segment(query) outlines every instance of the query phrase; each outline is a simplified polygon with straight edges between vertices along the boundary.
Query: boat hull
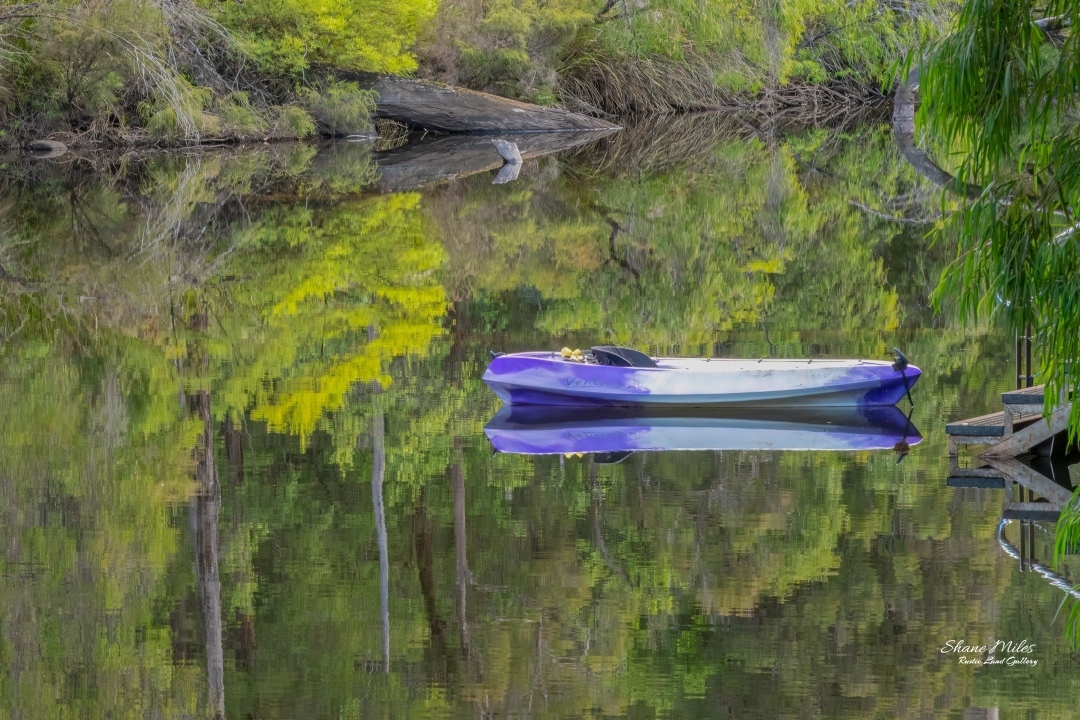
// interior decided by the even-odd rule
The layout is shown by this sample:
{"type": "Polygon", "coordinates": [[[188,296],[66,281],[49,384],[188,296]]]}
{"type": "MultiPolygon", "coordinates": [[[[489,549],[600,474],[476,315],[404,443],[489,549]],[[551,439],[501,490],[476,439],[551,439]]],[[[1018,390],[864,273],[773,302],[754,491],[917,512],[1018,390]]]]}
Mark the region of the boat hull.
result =
{"type": "Polygon", "coordinates": [[[598,408],[592,409],[531,406],[504,406],[485,427],[485,433],[497,451],[516,454],[611,453],[675,450],[783,450],[834,451],[893,450],[904,452],[921,441],[921,434],[896,407],[805,409],[745,409],[739,410],[598,408]]]}
{"type": "Polygon", "coordinates": [[[493,360],[482,378],[505,403],[529,405],[565,405],[583,407],[716,407],[733,406],[756,407],[852,407],[896,405],[916,382],[922,371],[911,364],[899,371],[887,362],[859,360],[716,360],[660,358],[656,368],[618,367],[567,361],[554,353],[534,352],[499,356],[493,360]]]}

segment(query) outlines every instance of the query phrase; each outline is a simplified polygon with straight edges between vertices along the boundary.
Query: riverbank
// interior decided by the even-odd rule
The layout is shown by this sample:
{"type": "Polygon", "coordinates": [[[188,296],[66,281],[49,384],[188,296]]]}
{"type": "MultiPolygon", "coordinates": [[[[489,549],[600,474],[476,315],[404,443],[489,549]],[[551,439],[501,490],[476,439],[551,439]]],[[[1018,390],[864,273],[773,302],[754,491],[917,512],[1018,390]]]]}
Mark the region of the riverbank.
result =
{"type": "Polygon", "coordinates": [[[861,0],[808,3],[795,0],[717,0],[707,3],[686,3],[679,0],[612,0],[594,3],[569,0],[528,6],[505,0],[444,0],[416,45],[420,76],[543,104],[558,103],[573,111],[618,116],[691,110],[719,106],[768,109],[771,97],[812,108],[844,95],[845,101],[879,94],[893,85],[892,66],[897,58],[941,31],[956,7],[936,0],[915,4],[861,0]]]}
{"type": "Polygon", "coordinates": [[[411,12],[407,0],[378,12],[381,43],[374,43],[372,24],[355,22],[374,5],[368,0],[347,0],[328,9],[294,3],[251,0],[234,8],[201,0],[100,0],[46,0],[10,5],[0,11],[0,145],[16,146],[45,137],[73,146],[187,145],[245,141],[265,141],[371,133],[375,95],[370,91],[311,68],[322,65],[386,72],[408,72],[416,66],[406,49],[416,38],[411,28],[423,19],[411,12]],[[385,39],[401,33],[397,46],[386,46],[385,39]]]}
{"type": "Polygon", "coordinates": [[[600,126],[580,117],[604,119],[729,108],[770,116],[787,113],[827,118],[879,101],[889,93],[889,66],[901,51],[940,26],[942,10],[936,2],[915,9],[868,3],[784,8],[765,2],[725,0],[715,8],[690,10],[669,0],[646,3],[568,1],[542,7],[454,0],[384,7],[368,0],[349,0],[328,11],[301,3],[252,0],[236,7],[199,0],[174,0],[159,5],[142,0],[47,0],[12,6],[0,13],[0,144],[12,148],[43,137],[73,146],[167,146],[279,140],[375,133],[371,117],[392,117],[418,129],[446,132],[537,129],[590,129],[600,126]],[[453,128],[430,121],[439,108],[412,108],[414,119],[386,109],[394,102],[355,80],[356,73],[434,81],[451,90],[469,88],[533,105],[506,108],[508,119],[554,107],[578,116],[564,126],[548,122],[541,128],[520,128],[507,120],[464,123],[457,107],[441,113],[457,115],[453,128]]]}

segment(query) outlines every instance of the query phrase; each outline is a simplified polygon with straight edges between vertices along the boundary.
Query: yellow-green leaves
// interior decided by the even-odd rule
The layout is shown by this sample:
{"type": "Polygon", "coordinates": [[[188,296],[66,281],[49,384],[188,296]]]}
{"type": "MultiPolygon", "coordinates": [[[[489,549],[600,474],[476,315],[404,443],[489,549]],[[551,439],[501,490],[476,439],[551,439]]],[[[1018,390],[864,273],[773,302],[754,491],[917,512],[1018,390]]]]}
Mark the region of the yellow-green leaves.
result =
{"type": "Polygon", "coordinates": [[[257,60],[273,71],[296,75],[313,66],[322,63],[366,71],[399,73],[411,71],[417,66],[410,49],[423,22],[435,15],[436,0],[402,0],[395,2],[381,2],[377,0],[344,0],[338,3],[327,0],[248,0],[243,3],[207,3],[218,15],[223,23],[241,37],[245,46],[257,60]]]}
{"type": "Polygon", "coordinates": [[[228,290],[218,312],[222,327],[208,329],[212,371],[211,386],[220,388],[223,404],[214,412],[242,414],[248,411],[254,419],[265,421],[271,431],[299,436],[302,445],[327,413],[340,407],[349,391],[358,383],[390,384],[387,368],[391,358],[426,354],[433,339],[440,335],[446,299],[433,273],[445,258],[441,246],[424,235],[417,194],[399,194],[309,209],[300,204],[267,213],[258,223],[240,232],[239,252],[224,273],[249,278],[228,290]]]}

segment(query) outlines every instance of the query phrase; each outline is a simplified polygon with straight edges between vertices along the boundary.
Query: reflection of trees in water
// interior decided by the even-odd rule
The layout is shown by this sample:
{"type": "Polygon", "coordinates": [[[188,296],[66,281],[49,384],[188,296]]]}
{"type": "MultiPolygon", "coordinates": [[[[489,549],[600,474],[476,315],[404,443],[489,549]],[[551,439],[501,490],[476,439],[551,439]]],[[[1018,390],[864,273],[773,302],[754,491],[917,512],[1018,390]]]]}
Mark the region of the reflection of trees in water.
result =
{"type": "MultiPolygon", "coordinates": [[[[208,688],[207,699],[209,710],[216,718],[225,718],[224,659],[222,629],[221,583],[219,572],[219,517],[221,505],[221,491],[215,452],[214,422],[211,409],[211,392],[200,388],[188,396],[188,409],[200,430],[193,453],[196,492],[190,503],[190,518],[195,556],[196,584],[201,606],[205,644],[207,683],[208,688]]],[[[197,376],[206,370],[207,360],[196,338],[207,330],[208,318],[205,311],[193,313],[186,324],[196,336],[189,349],[187,370],[197,376]]]]}
{"type": "MultiPolygon", "coordinates": [[[[79,623],[93,628],[120,601],[116,665],[172,677],[160,696],[201,697],[211,677],[210,706],[227,683],[230,708],[345,716],[487,710],[494,714],[550,714],[623,713],[635,701],[668,716],[693,714],[687,695],[718,702],[717,686],[734,706],[791,714],[864,717],[872,697],[882,716],[934,711],[939,686],[970,695],[974,680],[919,653],[947,635],[994,631],[994,605],[1010,591],[1008,569],[984,553],[994,534],[983,506],[949,508],[949,498],[927,481],[933,464],[882,468],[875,457],[680,454],[652,456],[593,470],[580,460],[492,459],[479,430],[495,404],[480,383],[489,322],[508,343],[524,344],[556,327],[592,333],[614,319],[677,344],[695,336],[677,323],[704,313],[702,297],[722,308],[702,330],[716,331],[734,308],[769,309],[779,353],[798,353],[807,342],[835,354],[870,354],[895,302],[871,248],[891,234],[848,206],[843,186],[867,179],[869,167],[846,165],[875,142],[832,153],[822,166],[838,185],[821,187],[804,166],[817,137],[766,148],[756,140],[719,148],[695,170],[675,168],[669,178],[587,178],[596,188],[582,191],[580,169],[552,165],[530,192],[497,198],[466,182],[433,195],[266,208],[244,196],[251,221],[210,282],[168,295],[179,316],[196,300],[213,307],[202,327],[171,344],[150,313],[115,314],[85,346],[50,342],[4,349],[9,377],[29,390],[5,412],[3,441],[13,445],[19,418],[35,418],[34,437],[65,438],[77,457],[91,432],[50,407],[81,408],[93,393],[118,466],[98,470],[108,493],[44,456],[20,461],[7,486],[18,507],[79,514],[104,525],[101,547],[86,541],[79,567],[105,567],[116,574],[71,603],[79,623]],[[141,599],[108,594],[130,582],[120,571],[146,558],[153,569],[144,582],[170,610],[195,586],[201,608],[183,607],[172,634],[141,599]],[[169,524],[168,503],[191,498],[196,577],[169,524]],[[778,255],[766,221],[781,221],[790,248],[815,233],[815,259],[778,255]],[[196,414],[176,420],[176,375],[161,368],[178,355],[191,371],[184,388],[196,414]],[[452,351],[440,335],[445,280],[459,305],[452,351]],[[611,229],[595,203],[620,223],[615,250],[644,277],[639,286],[610,257],[611,229]],[[642,287],[671,323],[638,328],[642,287]],[[136,656],[135,628],[167,646],[152,663],[136,656]],[[210,452],[212,422],[223,423],[224,488],[210,452]],[[207,634],[203,648],[185,638],[199,611],[207,634]],[[206,651],[208,672],[168,650],[173,641],[192,658],[206,651]],[[771,302],[744,294],[764,279],[773,289],[771,302]],[[729,214],[743,231],[736,250],[725,230],[729,214]],[[835,313],[837,328],[811,329],[825,310],[835,313]],[[370,677],[356,661],[369,654],[382,660],[370,677]],[[39,502],[40,477],[55,480],[48,502],[39,502]],[[115,368],[115,382],[94,380],[97,365],[115,368]],[[187,360],[198,333],[206,361],[187,360]],[[378,397],[364,390],[375,377],[388,381],[378,397]],[[514,292],[531,284],[528,315],[514,292]],[[766,213],[768,180],[782,191],[766,213]],[[705,296],[696,276],[719,277],[705,296]],[[744,263],[779,259],[781,265],[751,268],[744,263]],[[369,255],[401,261],[371,267],[369,255]],[[237,632],[221,631],[235,610],[237,632]],[[341,395],[319,392],[340,381],[341,395]],[[444,257],[442,243],[465,253],[444,257]],[[703,219],[715,224],[701,243],[703,219]],[[806,698],[808,686],[832,689],[806,698]]],[[[962,372],[970,387],[950,384],[920,401],[920,413],[947,415],[962,392],[992,395],[993,364],[979,357],[980,343],[950,331],[912,338],[928,381],[962,372]]],[[[0,579],[6,627],[18,627],[19,656],[52,703],[67,685],[59,671],[31,663],[44,653],[27,614],[64,584],[60,576],[34,588],[0,579]]],[[[138,299],[174,266],[152,264],[116,290],[138,299]]],[[[2,543],[22,563],[36,542],[26,527],[2,543]]],[[[42,543],[62,561],[71,541],[66,531],[48,530],[42,543]]],[[[757,337],[724,330],[733,354],[751,348],[757,337]]],[[[142,698],[137,684],[118,696],[142,698]]]]}
{"type": "MultiPolygon", "coordinates": [[[[657,132],[706,137],[690,163],[662,153],[665,143],[640,146],[625,141],[634,127],[535,177],[528,193],[509,195],[466,179],[433,192],[424,209],[441,230],[450,253],[442,280],[466,317],[486,324],[489,315],[526,287],[537,311],[514,316],[513,324],[528,323],[547,335],[605,333],[614,341],[658,346],[658,352],[694,352],[695,347],[715,348],[734,327],[766,321],[778,330],[828,328],[850,333],[869,326],[892,333],[902,321],[898,293],[889,283],[879,249],[894,239],[894,227],[850,204],[854,196],[862,207],[919,212],[917,203],[894,209],[895,198],[919,198],[920,178],[900,162],[884,129],[872,128],[844,143],[822,130],[793,135],[762,133],[727,116],[709,116],[694,123],[678,117],[657,132]]],[[[919,289],[905,276],[904,296],[917,295],[919,289]]]]}
{"type": "Polygon", "coordinates": [[[219,555],[218,524],[221,501],[221,492],[214,452],[214,427],[211,412],[211,399],[209,391],[200,390],[191,397],[192,411],[204,427],[195,452],[195,472],[199,491],[192,500],[191,519],[195,548],[197,583],[202,610],[205,639],[208,692],[208,705],[216,717],[225,717],[224,663],[222,627],[221,586],[219,572],[219,555]]]}
{"type": "Polygon", "coordinates": [[[372,423],[373,464],[371,485],[375,527],[379,559],[379,592],[381,631],[382,670],[385,675],[390,673],[390,630],[389,607],[389,567],[385,513],[383,499],[383,487],[385,472],[385,458],[384,417],[382,408],[376,396],[375,402],[376,408],[372,423]]]}
{"type": "Polygon", "coordinates": [[[454,456],[451,468],[451,478],[453,490],[454,522],[455,579],[458,592],[457,605],[461,650],[464,661],[468,664],[471,660],[471,648],[467,606],[468,588],[472,581],[472,575],[468,565],[467,546],[465,479],[462,454],[463,450],[462,437],[455,435],[453,444],[454,456]]]}

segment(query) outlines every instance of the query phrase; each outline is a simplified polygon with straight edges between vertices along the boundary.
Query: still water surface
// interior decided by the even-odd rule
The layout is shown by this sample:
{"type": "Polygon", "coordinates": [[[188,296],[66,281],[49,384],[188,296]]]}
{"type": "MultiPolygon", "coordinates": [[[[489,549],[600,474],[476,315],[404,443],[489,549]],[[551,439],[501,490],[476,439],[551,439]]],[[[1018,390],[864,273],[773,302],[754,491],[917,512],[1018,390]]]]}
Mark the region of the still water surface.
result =
{"type": "MultiPolygon", "coordinates": [[[[998,540],[1002,491],[950,489],[943,421],[990,411],[1010,382],[1012,337],[931,312],[927,298],[950,253],[923,240],[940,200],[896,155],[885,126],[758,132],[737,121],[699,117],[639,128],[527,162],[516,181],[492,186],[493,170],[431,185],[431,164],[346,144],[121,159],[106,167],[9,163],[0,198],[0,264],[3,279],[0,372],[0,716],[21,718],[176,717],[282,718],[456,717],[765,718],[1074,717],[1080,673],[1053,618],[1062,594],[1037,573],[1023,571],[998,540]],[[884,357],[897,345],[923,370],[911,420],[925,438],[904,457],[895,450],[803,452],[755,449],[635,453],[615,465],[584,456],[496,454],[483,431],[500,404],[479,380],[491,351],[583,347],[602,343],[629,344],[655,353],[747,357],[884,357]],[[984,646],[997,639],[1034,644],[1033,665],[976,667],[940,650],[949,640],[984,646]]],[[[1036,555],[1049,564],[1052,526],[1036,529],[1036,555]]]]}

